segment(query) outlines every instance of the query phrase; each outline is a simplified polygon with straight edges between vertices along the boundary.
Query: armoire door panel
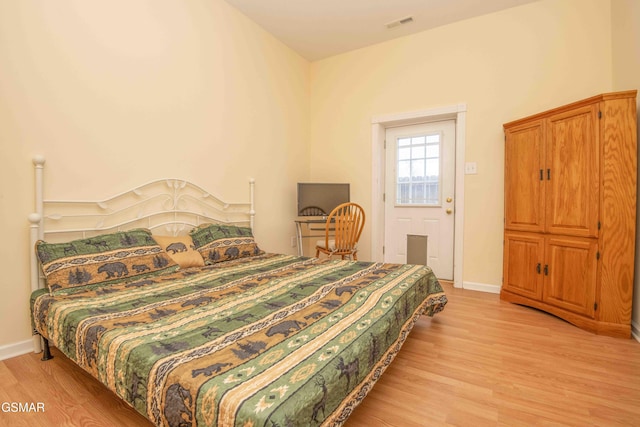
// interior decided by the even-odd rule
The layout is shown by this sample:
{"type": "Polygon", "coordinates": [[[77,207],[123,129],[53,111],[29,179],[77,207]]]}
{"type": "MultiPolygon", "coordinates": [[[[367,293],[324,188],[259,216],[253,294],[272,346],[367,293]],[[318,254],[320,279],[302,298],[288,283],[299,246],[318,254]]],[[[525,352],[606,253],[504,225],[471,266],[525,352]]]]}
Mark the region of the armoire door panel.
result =
{"type": "Polygon", "coordinates": [[[551,116],[548,121],[546,139],[546,169],[543,176],[547,182],[546,201],[546,232],[588,237],[597,237],[598,231],[599,181],[599,154],[598,109],[596,104],[551,116]]]}
{"type": "Polygon", "coordinates": [[[585,315],[594,318],[594,304],[596,300],[597,243],[595,239],[568,237],[547,237],[545,247],[545,275],[543,289],[543,301],[576,313],[585,315]]]}
{"type": "Polygon", "coordinates": [[[505,232],[504,255],[503,288],[514,293],[527,297],[538,299],[542,298],[542,285],[543,281],[542,268],[544,245],[544,239],[541,235],[513,232],[505,232]]]}
{"type": "Polygon", "coordinates": [[[514,230],[538,232],[544,231],[545,198],[544,193],[545,183],[542,175],[544,167],[544,150],[543,141],[544,133],[542,120],[506,131],[505,157],[505,227],[514,230]]]}

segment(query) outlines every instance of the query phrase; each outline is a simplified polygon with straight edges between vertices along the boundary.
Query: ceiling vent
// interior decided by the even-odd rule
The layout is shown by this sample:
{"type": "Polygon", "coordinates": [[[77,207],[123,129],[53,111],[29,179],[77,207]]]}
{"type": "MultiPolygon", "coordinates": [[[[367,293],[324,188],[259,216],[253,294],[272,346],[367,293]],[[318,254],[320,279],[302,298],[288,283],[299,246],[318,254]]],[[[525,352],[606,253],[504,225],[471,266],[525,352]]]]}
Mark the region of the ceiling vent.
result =
{"type": "Polygon", "coordinates": [[[402,25],[412,23],[413,21],[413,17],[409,16],[404,18],[403,18],[386,24],[387,29],[390,29],[395,28],[402,25]]]}

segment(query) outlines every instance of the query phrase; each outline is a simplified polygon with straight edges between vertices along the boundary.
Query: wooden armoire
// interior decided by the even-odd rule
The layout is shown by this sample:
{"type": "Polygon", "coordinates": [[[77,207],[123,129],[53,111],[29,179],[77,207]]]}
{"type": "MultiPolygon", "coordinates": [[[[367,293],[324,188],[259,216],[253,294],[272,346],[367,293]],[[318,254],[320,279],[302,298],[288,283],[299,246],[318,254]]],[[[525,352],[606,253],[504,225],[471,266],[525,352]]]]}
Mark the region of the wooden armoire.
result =
{"type": "Polygon", "coordinates": [[[505,215],[503,281],[500,299],[546,311],[588,331],[611,336],[630,337],[634,275],[636,226],[637,136],[636,90],[599,95],[505,124],[505,215]]]}

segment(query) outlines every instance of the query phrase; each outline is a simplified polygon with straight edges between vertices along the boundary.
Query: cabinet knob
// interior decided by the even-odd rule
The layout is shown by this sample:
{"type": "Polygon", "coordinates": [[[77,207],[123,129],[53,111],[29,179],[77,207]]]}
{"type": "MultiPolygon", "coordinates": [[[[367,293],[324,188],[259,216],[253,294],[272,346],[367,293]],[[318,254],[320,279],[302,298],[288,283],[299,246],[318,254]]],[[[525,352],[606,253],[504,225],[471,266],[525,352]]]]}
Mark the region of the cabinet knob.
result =
{"type": "Polygon", "coordinates": [[[449,209],[446,209],[446,213],[450,215],[453,211],[451,208],[447,208],[449,209]]]}
{"type": "Polygon", "coordinates": [[[450,197],[448,197],[446,200],[446,202],[450,203],[454,200],[450,197]]]}

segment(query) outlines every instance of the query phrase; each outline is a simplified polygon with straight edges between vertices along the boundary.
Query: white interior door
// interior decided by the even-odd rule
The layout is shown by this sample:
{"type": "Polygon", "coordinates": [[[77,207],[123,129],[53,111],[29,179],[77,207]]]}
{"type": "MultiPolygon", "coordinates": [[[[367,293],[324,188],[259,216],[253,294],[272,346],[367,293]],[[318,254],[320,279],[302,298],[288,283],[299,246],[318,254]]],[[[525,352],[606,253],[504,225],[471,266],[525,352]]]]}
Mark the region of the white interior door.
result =
{"type": "Polygon", "coordinates": [[[407,234],[428,235],[428,264],[439,279],[453,280],[455,184],[455,120],[448,120],[408,126],[386,128],[385,171],[385,237],[384,262],[406,263],[407,234]]]}

